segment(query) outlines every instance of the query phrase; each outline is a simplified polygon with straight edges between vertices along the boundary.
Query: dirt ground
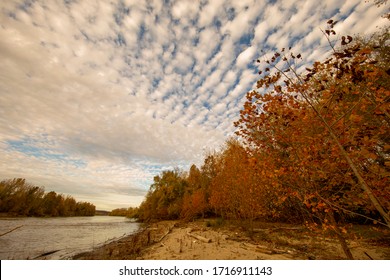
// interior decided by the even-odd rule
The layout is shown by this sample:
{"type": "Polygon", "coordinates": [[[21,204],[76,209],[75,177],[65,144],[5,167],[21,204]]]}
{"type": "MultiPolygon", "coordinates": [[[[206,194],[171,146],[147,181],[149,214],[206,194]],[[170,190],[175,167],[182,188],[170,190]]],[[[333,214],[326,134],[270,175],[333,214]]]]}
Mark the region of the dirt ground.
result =
{"type": "MultiPolygon", "coordinates": [[[[179,221],[165,221],[150,224],[136,234],[108,244],[93,251],[80,254],[73,259],[110,259],[181,260],[309,260],[330,260],[347,259],[337,239],[331,236],[325,236],[321,233],[317,233],[300,226],[276,223],[259,223],[254,227],[255,231],[251,234],[238,223],[228,222],[222,222],[218,220],[206,220],[186,223],[179,221]]],[[[354,226],[350,231],[350,237],[347,242],[355,259],[366,260],[390,260],[390,230],[382,228],[375,228],[368,226],[354,226]]]]}

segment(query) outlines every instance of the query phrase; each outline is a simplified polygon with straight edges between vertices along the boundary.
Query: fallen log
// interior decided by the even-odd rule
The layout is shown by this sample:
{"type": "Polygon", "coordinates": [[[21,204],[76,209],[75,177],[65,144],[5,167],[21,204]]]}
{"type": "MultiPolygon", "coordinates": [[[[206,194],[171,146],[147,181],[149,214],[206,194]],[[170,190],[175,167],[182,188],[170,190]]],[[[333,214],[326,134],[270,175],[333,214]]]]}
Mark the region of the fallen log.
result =
{"type": "Polygon", "coordinates": [[[304,228],[300,227],[277,227],[273,228],[267,228],[265,229],[259,228],[251,230],[254,232],[272,232],[280,230],[301,230],[304,228]]]}
{"type": "Polygon", "coordinates": [[[268,254],[273,254],[272,250],[269,249],[269,248],[257,246],[251,244],[245,243],[240,244],[241,248],[242,246],[243,248],[248,250],[248,249],[258,252],[268,254]]]}
{"type": "Polygon", "coordinates": [[[190,230],[189,232],[188,230],[187,235],[196,239],[205,243],[211,243],[211,239],[210,238],[206,238],[195,234],[192,234],[190,230]]]}
{"type": "Polygon", "coordinates": [[[290,252],[274,248],[270,248],[265,246],[249,244],[250,243],[242,243],[241,246],[245,249],[249,249],[253,250],[257,252],[268,254],[270,255],[275,254],[285,254],[290,252]]]}
{"type": "Polygon", "coordinates": [[[24,226],[22,225],[20,226],[19,226],[10,230],[10,231],[0,234],[0,237],[10,233],[24,226]]]}

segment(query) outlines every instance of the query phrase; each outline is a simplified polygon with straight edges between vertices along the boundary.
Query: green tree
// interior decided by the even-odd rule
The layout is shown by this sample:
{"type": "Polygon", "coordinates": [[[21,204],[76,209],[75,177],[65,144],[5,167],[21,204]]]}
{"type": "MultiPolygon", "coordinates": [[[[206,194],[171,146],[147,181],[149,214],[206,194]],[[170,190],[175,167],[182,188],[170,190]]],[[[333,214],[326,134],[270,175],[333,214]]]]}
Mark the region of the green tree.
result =
{"type": "Polygon", "coordinates": [[[177,169],[162,172],[161,176],[154,176],[154,182],[151,186],[144,201],[139,208],[139,217],[141,220],[160,219],[175,219],[179,217],[182,209],[183,197],[187,184],[185,180],[184,174],[177,169]]]}

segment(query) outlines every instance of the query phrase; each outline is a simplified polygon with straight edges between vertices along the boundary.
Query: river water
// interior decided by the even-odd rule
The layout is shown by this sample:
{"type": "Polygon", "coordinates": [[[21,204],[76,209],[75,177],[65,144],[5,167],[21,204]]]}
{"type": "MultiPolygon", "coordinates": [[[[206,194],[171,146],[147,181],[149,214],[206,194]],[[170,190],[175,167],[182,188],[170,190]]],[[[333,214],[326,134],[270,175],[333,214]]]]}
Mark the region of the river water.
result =
{"type": "Polygon", "coordinates": [[[91,250],[104,244],[136,232],[139,228],[140,224],[124,217],[100,216],[95,216],[91,217],[74,217],[52,218],[0,218],[0,234],[4,233],[17,227],[22,226],[12,232],[0,237],[0,260],[13,259],[21,260],[34,259],[69,259],[75,254],[91,250]],[[40,255],[50,253],[45,256],[40,255]],[[58,252],[49,253],[54,251],[58,252]]]}

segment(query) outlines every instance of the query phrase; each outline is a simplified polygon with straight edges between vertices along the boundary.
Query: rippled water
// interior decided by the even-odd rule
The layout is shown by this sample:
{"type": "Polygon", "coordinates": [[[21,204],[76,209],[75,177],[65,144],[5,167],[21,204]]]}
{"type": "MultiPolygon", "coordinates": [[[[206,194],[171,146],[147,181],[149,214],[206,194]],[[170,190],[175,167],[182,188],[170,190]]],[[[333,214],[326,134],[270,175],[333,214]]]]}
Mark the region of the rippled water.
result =
{"type": "Polygon", "coordinates": [[[33,259],[38,257],[40,259],[68,259],[72,256],[78,253],[91,250],[108,242],[128,235],[138,230],[139,224],[123,217],[99,216],[91,217],[77,217],[55,218],[0,218],[0,234],[8,231],[21,225],[22,227],[10,233],[0,237],[0,259],[33,259]],[[58,250],[58,251],[43,257],[38,256],[58,250]]]}

